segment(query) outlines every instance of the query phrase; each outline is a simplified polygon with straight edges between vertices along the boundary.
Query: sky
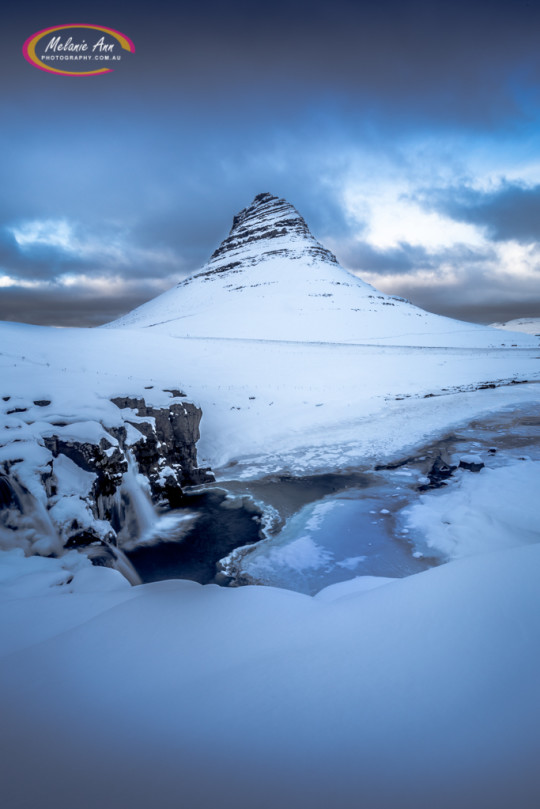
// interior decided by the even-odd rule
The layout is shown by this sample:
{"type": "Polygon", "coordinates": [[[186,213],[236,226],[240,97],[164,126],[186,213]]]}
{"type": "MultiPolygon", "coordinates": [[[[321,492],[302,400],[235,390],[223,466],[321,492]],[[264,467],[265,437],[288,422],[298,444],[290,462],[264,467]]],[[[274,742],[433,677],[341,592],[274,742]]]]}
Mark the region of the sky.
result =
{"type": "Polygon", "coordinates": [[[481,323],[540,315],[540,5],[530,0],[453,2],[276,0],[266,5],[250,2],[178,2],[171,3],[95,2],[73,4],[28,2],[6,13],[0,36],[0,62],[4,79],[0,93],[0,319],[56,326],[95,326],[118,317],[199,269],[230,230],[233,216],[262,191],[284,197],[302,213],[314,235],[336,254],[342,266],[386,292],[402,295],[430,311],[481,323]],[[112,73],[87,77],[54,75],[31,66],[21,55],[24,40],[41,29],[76,22],[111,27],[132,38],[136,49],[112,73]]]}

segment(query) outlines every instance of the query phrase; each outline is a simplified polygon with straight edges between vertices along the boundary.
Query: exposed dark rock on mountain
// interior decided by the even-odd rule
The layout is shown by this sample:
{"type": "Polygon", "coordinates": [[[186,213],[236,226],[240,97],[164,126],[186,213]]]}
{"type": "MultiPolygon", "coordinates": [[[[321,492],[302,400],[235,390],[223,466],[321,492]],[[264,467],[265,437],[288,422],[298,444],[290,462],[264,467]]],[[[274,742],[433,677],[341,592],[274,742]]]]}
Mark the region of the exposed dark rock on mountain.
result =
{"type": "Polygon", "coordinates": [[[315,240],[303,218],[290,203],[269,193],[258,194],[251,204],[234,216],[230,234],[213,253],[207,267],[207,273],[213,271],[222,272],[232,270],[247,263],[255,264],[266,256],[280,255],[285,258],[294,258],[300,255],[314,257],[324,262],[338,264],[334,255],[315,240]],[[277,241],[283,238],[289,242],[286,248],[271,250],[264,243],[273,240],[277,241]],[[239,261],[240,253],[244,254],[239,261]]]}

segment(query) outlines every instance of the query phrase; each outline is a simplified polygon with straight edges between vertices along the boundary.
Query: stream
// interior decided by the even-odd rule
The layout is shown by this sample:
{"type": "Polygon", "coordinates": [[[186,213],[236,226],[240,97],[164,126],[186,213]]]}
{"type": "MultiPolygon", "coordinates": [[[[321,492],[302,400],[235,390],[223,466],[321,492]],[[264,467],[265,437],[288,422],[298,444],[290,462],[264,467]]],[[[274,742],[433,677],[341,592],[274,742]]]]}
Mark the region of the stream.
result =
{"type": "Polygon", "coordinates": [[[455,471],[461,459],[473,455],[488,467],[502,466],[520,459],[540,460],[540,410],[529,405],[502,411],[467,424],[401,458],[380,466],[300,477],[279,474],[251,481],[224,481],[186,490],[181,510],[168,513],[193,520],[176,535],[155,533],[152,542],[125,552],[143,582],[172,578],[188,578],[204,584],[212,582],[226,586],[267,584],[312,594],[330,585],[356,576],[405,577],[445,561],[436,555],[429,557],[415,550],[415,541],[398,517],[401,511],[416,500],[420,493],[451,484],[457,474],[477,474],[468,470],[455,471]]]}

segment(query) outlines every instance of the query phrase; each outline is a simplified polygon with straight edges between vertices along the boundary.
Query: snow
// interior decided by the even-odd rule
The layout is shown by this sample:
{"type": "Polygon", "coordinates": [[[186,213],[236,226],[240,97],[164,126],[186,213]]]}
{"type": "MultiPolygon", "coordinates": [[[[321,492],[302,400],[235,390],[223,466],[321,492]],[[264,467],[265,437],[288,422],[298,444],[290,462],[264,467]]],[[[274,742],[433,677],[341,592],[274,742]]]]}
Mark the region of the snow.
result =
{"type": "Polygon", "coordinates": [[[304,535],[280,547],[273,547],[265,556],[259,557],[250,563],[248,570],[251,576],[259,578],[267,572],[277,568],[282,574],[285,568],[297,572],[301,572],[307,569],[316,569],[327,566],[333,555],[317,545],[310,536],[304,535]]]}
{"type": "Polygon", "coordinates": [[[161,806],[253,806],[254,795],[258,806],[356,807],[359,794],[369,807],[405,806],[532,807],[540,794],[537,765],[540,704],[537,698],[540,545],[472,557],[369,590],[348,585],[339,597],[310,597],[271,588],[247,587],[232,590],[180,581],[102,592],[96,582],[97,597],[52,585],[52,596],[29,595],[2,604],[1,649],[17,648],[0,665],[3,708],[3,791],[16,806],[48,805],[63,809],[109,806],[144,807],[151,800],[161,806]]]}
{"type": "Polygon", "coordinates": [[[418,550],[424,555],[437,556],[444,560],[461,558],[531,543],[540,543],[540,527],[536,506],[540,489],[540,464],[536,461],[518,461],[496,469],[485,468],[477,473],[463,472],[458,480],[449,487],[421,495],[417,503],[405,510],[402,516],[418,550]]]}
{"type": "Polygon", "coordinates": [[[540,318],[521,318],[509,321],[491,324],[491,327],[501,329],[507,331],[523,333],[538,336],[540,335],[540,318]]]}
{"type": "Polygon", "coordinates": [[[318,601],[331,602],[339,599],[344,598],[383,586],[397,580],[387,577],[365,576],[357,576],[357,577],[326,587],[313,597],[318,601]]]}
{"type": "Polygon", "coordinates": [[[540,375],[536,349],[442,349],[271,342],[253,340],[177,339],[145,329],[59,330],[5,323],[0,325],[1,344],[18,347],[8,355],[0,354],[0,368],[8,401],[0,403],[0,462],[13,456],[13,440],[17,439],[16,456],[27,460],[29,482],[38,464],[36,453],[41,452],[44,464],[51,458],[42,448],[43,436],[55,434],[80,440],[114,440],[102,429],[123,425],[122,413],[109,399],[117,395],[144,395],[149,406],[163,407],[171,400],[165,389],[179,385],[203,411],[199,449],[199,463],[218,469],[233,460],[246,459],[235,473],[255,476],[280,469],[316,469],[358,464],[368,457],[383,458],[402,451],[405,442],[412,446],[460,421],[538,397],[535,385],[509,385],[513,379],[535,381],[540,375]],[[31,406],[34,388],[45,391],[52,404],[47,410],[31,406]],[[29,410],[5,416],[16,400],[29,410]],[[503,385],[496,389],[474,390],[484,384],[503,385]],[[71,422],[65,427],[54,427],[56,422],[71,422]]]}
{"type": "Polygon", "coordinates": [[[67,494],[73,494],[83,497],[88,494],[96,478],[95,474],[84,470],[65,455],[59,455],[53,462],[53,468],[56,479],[58,489],[67,494]]]}
{"type": "Polygon", "coordinates": [[[476,465],[480,465],[484,463],[482,457],[477,454],[470,453],[466,454],[459,455],[459,461],[465,464],[476,465]]]}

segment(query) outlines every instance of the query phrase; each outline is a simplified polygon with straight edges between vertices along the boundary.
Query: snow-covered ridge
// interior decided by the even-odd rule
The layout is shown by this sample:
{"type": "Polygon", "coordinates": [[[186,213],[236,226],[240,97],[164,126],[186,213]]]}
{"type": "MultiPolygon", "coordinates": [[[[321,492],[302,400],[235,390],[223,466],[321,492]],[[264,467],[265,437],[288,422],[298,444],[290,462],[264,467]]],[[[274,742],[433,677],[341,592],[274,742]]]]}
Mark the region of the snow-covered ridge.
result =
{"type": "Polygon", "coordinates": [[[504,322],[498,322],[490,324],[492,327],[506,331],[520,332],[537,336],[540,335],[540,317],[536,318],[520,318],[504,322]]]}
{"type": "MultiPolygon", "coordinates": [[[[375,344],[407,346],[504,347],[507,339],[497,330],[428,313],[402,298],[382,293],[341,267],[335,256],[314,238],[303,218],[289,202],[264,192],[234,217],[230,233],[200,270],[173,288],[105,327],[151,328],[172,337],[232,338],[310,342],[375,344]]],[[[513,337],[510,343],[522,346],[537,345],[537,339],[531,336],[513,337]]]]}

